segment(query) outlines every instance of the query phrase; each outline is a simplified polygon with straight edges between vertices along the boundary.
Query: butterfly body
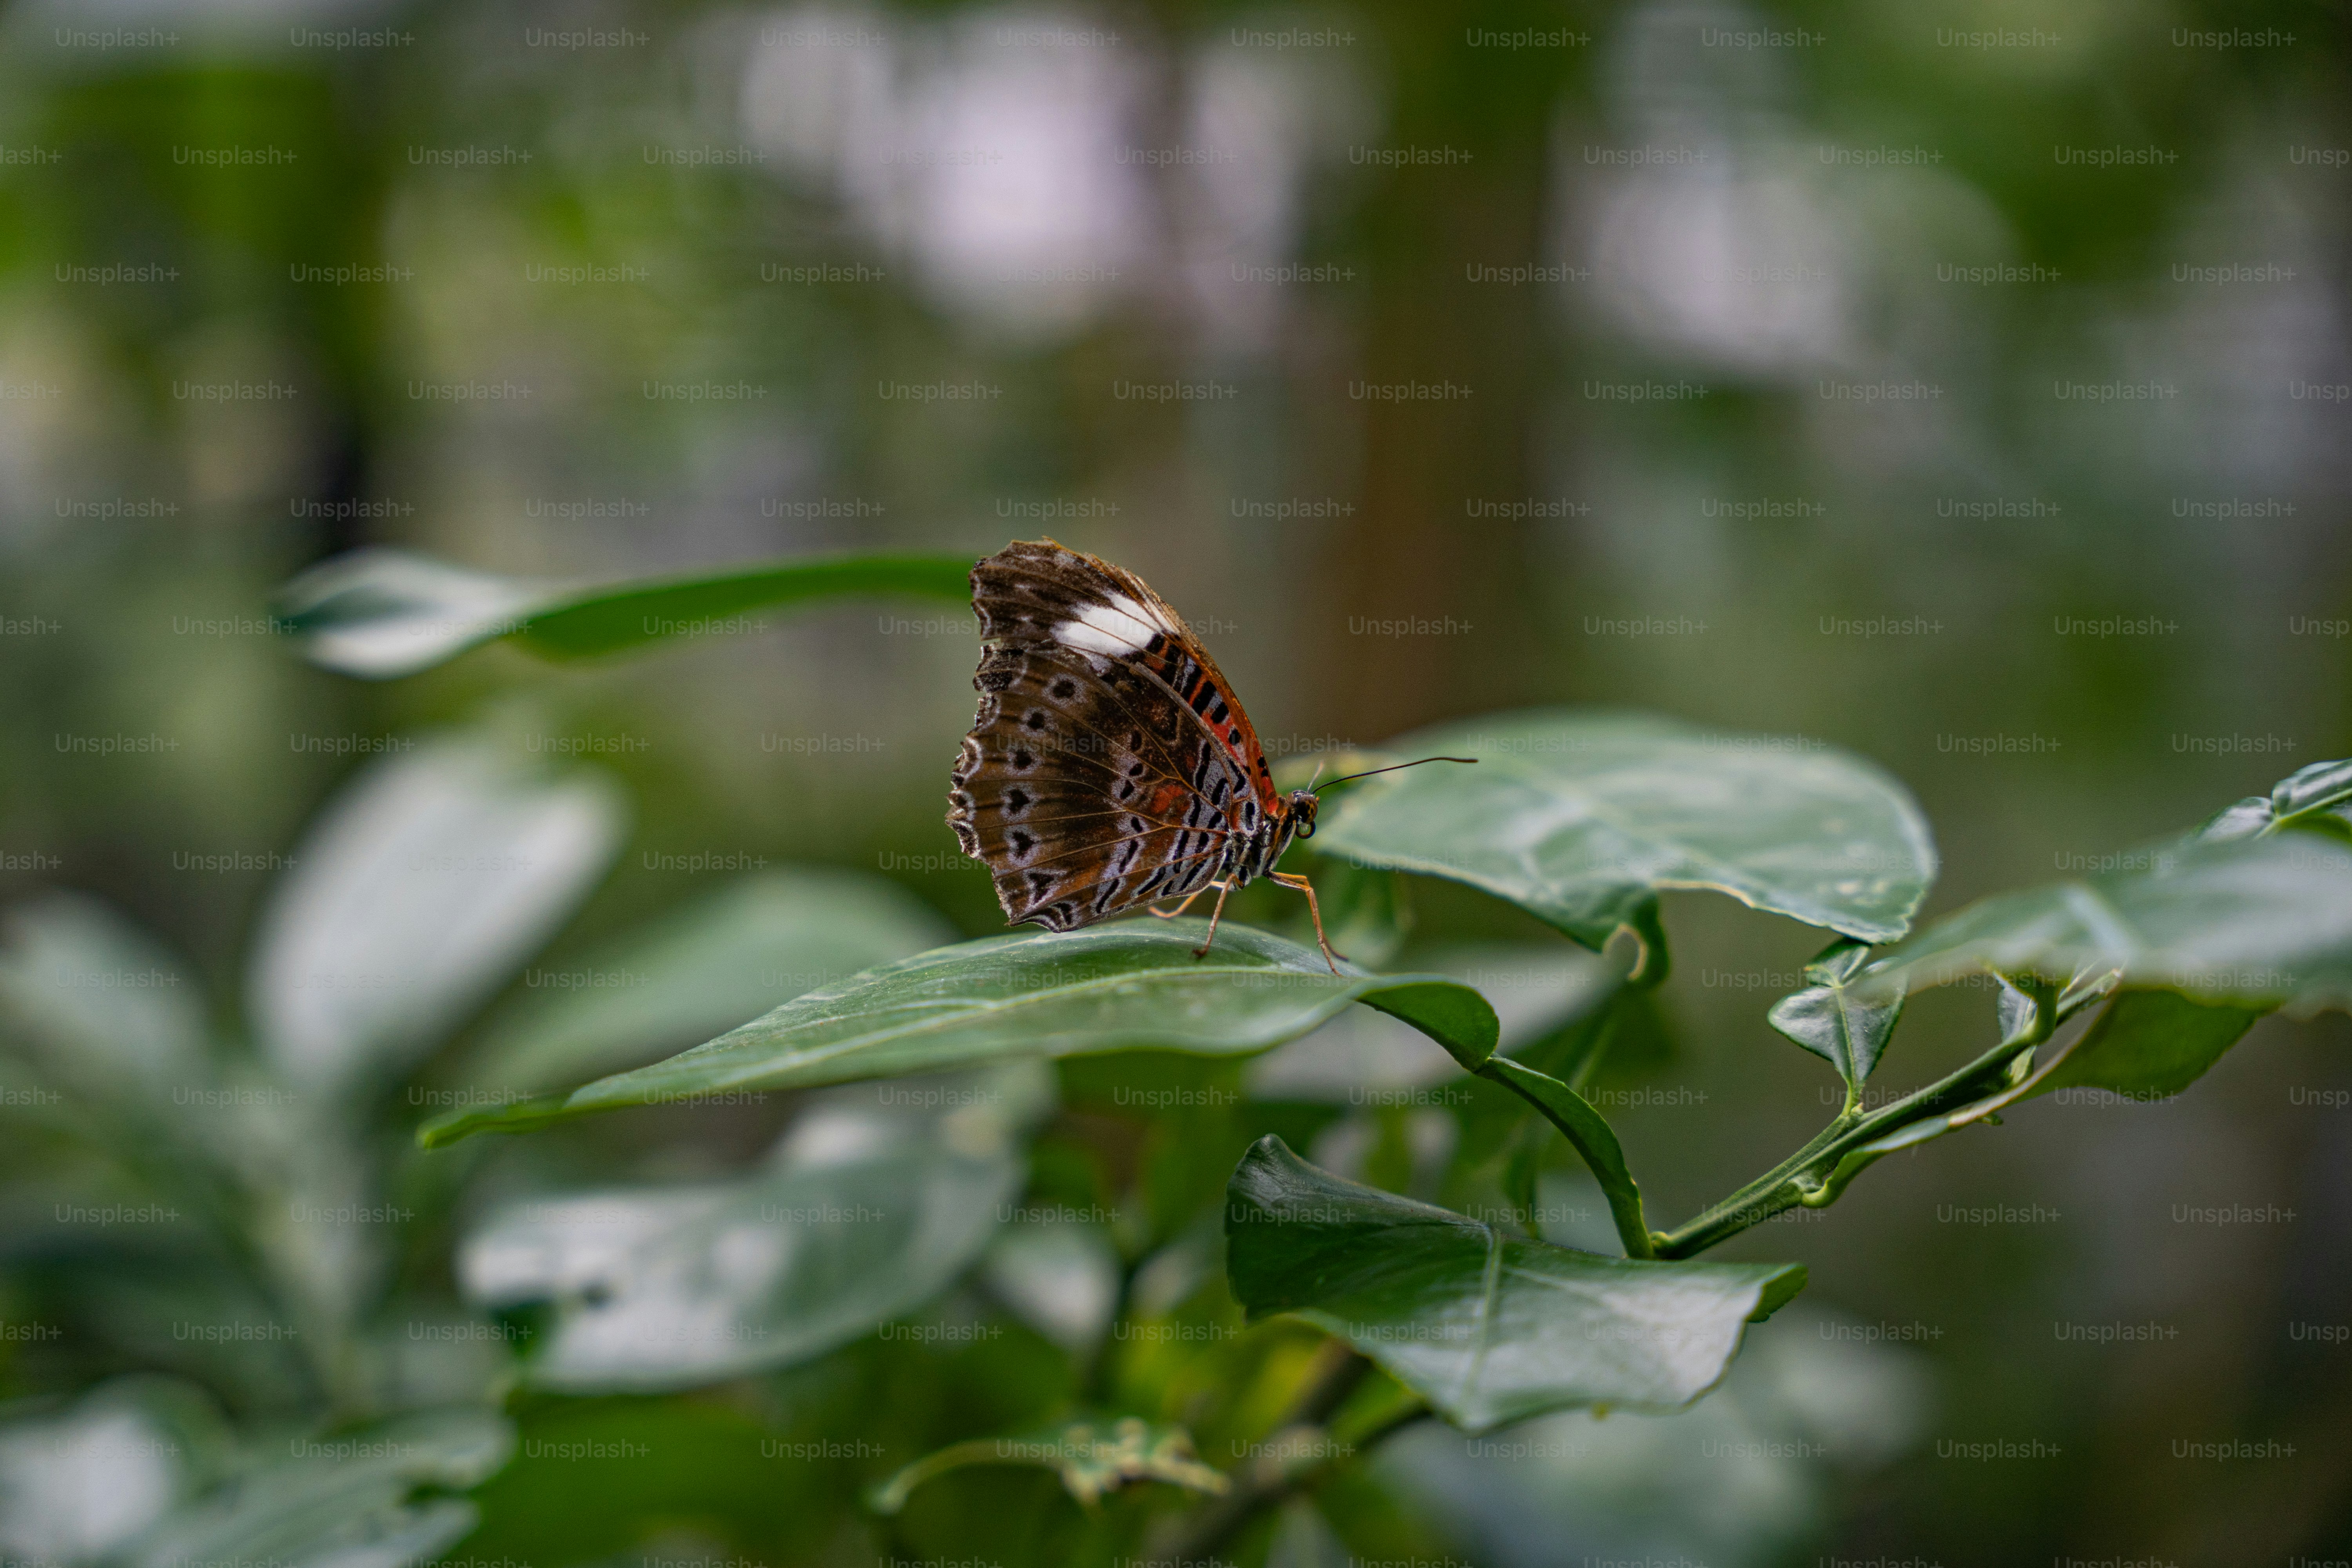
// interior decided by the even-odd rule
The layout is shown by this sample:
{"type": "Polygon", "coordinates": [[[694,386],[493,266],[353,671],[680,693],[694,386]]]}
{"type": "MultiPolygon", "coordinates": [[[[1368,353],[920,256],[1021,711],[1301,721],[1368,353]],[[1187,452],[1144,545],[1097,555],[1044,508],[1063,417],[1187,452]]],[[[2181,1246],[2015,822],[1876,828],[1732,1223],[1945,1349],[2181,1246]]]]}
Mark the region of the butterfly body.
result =
{"type": "Polygon", "coordinates": [[[1156,899],[1190,899],[1213,887],[1220,898],[1262,876],[1303,889],[1306,881],[1273,870],[1288,844],[1313,832],[1318,798],[1309,791],[1276,792],[1256,733],[1213,660],[1176,612],[1131,573],[1049,540],[1016,542],[975,565],[971,578],[986,649],[973,681],[981,700],[953,772],[948,818],[964,852],[989,865],[1006,920],[1066,932],[1156,899]]]}

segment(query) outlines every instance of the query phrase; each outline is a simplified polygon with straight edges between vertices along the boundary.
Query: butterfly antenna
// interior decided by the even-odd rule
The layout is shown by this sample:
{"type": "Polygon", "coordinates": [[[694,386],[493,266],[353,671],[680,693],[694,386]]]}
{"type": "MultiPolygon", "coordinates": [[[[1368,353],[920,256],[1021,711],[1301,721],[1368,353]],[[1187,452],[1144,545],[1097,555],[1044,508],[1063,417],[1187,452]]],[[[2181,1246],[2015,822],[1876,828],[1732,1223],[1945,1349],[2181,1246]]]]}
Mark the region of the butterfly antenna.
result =
{"type": "MultiPolygon", "coordinates": [[[[1448,756],[1440,756],[1422,759],[1406,763],[1397,764],[1336,778],[1322,786],[1326,787],[1356,779],[1421,765],[1425,763],[1444,762],[1475,764],[1477,759],[1448,756]]],[[[1309,789],[1317,787],[1310,784],[1309,789]]]]}
{"type": "Polygon", "coordinates": [[[1317,766],[1306,788],[1310,794],[1316,791],[1317,782],[1327,762],[1318,759],[1317,766]]]}

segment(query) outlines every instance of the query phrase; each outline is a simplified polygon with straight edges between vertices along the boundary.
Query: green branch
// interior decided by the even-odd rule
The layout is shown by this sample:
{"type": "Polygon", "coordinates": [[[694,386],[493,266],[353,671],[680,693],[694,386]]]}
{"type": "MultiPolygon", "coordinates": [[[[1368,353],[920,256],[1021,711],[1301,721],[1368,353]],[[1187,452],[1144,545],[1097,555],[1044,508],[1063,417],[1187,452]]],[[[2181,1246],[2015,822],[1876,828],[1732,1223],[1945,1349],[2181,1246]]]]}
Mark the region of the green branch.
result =
{"type": "Polygon", "coordinates": [[[2025,1060],[2074,1011],[2095,996],[2086,992],[2062,1010],[2056,987],[2029,976],[2012,983],[2032,1003],[2030,1016],[2003,1040],[1954,1073],[1869,1113],[1848,1108],[1799,1151],[1683,1226],[1655,1237],[1655,1256],[1668,1259],[1690,1258],[1792,1207],[1826,1207],[1867,1166],[1901,1145],[1893,1141],[1907,1129],[1974,1105],[2016,1082],[2025,1060]]]}
{"type": "Polygon", "coordinates": [[[1570,1142],[1591,1171],[1605,1194],[1622,1243],[1629,1258],[1648,1259],[1656,1257],[1655,1238],[1646,1226],[1640,1194],[1615,1134],[1601,1113],[1568,1085],[1504,1057],[1491,1058],[1476,1070],[1478,1075],[1509,1089],[1534,1106],[1570,1142]]]}
{"type": "Polygon", "coordinates": [[[1285,1457],[1266,1456],[1233,1473],[1234,1489],[1174,1525],[1154,1544],[1152,1559],[1174,1563],[1207,1563],[1259,1514],[1321,1484],[1337,1467],[1359,1458],[1397,1431],[1431,1415],[1429,1405],[1418,1398],[1408,1399],[1372,1417],[1367,1425],[1353,1430],[1331,1420],[1371,1369],[1371,1363],[1335,1338],[1321,1347],[1290,1410],[1274,1430],[1285,1457]]]}

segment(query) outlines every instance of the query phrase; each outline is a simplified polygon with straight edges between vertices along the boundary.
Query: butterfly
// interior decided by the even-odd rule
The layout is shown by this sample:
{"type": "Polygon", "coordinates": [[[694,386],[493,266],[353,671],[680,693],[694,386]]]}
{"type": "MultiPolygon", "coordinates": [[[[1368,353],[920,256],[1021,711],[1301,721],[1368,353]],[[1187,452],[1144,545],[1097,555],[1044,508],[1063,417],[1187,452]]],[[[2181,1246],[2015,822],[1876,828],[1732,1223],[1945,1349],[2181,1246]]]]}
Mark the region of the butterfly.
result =
{"type": "Polygon", "coordinates": [[[1291,842],[1314,836],[1319,798],[1313,787],[1277,793],[1260,741],[1227,680],[1183,619],[1134,574],[1051,540],[1015,542],[976,563],[970,576],[985,649],[973,681],[981,700],[953,771],[948,819],[964,853],[988,865],[1007,921],[1066,932],[1152,900],[1178,899],[1175,908],[1149,912],[1173,919],[1206,890],[1217,891],[1207,935],[1194,957],[1208,953],[1228,894],[1259,877],[1304,892],[1326,963],[1339,973],[1309,879],[1273,869],[1291,842]]]}

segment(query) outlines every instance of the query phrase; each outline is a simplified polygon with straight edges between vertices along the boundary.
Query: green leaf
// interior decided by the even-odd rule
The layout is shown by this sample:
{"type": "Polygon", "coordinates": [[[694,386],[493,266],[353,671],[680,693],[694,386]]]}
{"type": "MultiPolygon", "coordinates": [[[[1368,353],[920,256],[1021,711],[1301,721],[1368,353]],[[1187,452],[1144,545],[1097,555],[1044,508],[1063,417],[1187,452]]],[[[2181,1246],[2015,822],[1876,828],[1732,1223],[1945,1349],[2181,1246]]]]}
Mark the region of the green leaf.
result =
{"type": "Polygon", "coordinates": [[[516,972],[586,897],[621,847],[628,813],[611,776],[588,767],[553,771],[523,763],[477,740],[434,739],[371,764],[311,825],[264,909],[250,965],[248,1005],[265,1056],[299,1086],[330,1096],[404,1066],[439,1042],[516,972]]]}
{"type": "Polygon", "coordinates": [[[2352,837],[2352,759],[2320,762],[2301,769],[2275,785],[2272,799],[2273,829],[2306,827],[2341,837],[2352,837]]]}
{"type": "Polygon", "coordinates": [[[1017,1464],[1055,1469],[1072,1496],[1089,1508],[1108,1492],[1139,1481],[1160,1481],[1211,1494],[1228,1490],[1226,1477],[1198,1460],[1190,1434],[1181,1426],[1126,1416],[1114,1418],[1080,1417],[1012,1436],[959,1443],[908,1465],[867,1494],[870,1506],[884,1515],[899,1512],[915,1488],[949,1470],[981,1464],[1017,1464]]]}
{"type": "Polygon", "coordinates": [[[1781,1034],[1832,1064],[1850,1089],[1857,1089],[1866,1081],[1897,1024],[1903,1005],[1900,986],[1870,1000],[1853,994],[1849,984],[1869,958],[1870,944],[1848,940],[1833,942],[1805,967],[1806,988],[1781,998],[1768,1011],[1768,1021],[1781,1034]]]}
{"type": "Polygon", "coordinates": [[[1438,1041],[1465,1070],[1475,1070],[1491,1057],[1499,1038],[1499,1023],[1492,1006],[1473,988],[1444,974],[1421,978],[1393,977],[1397,983],[1362,993],[1358,999],[1380,1012],[1397,1017],[1438,1041]]]}
{"type": "Polygon", "coordinates": [[[541,1091],[646,1063],[717,1034],[779,1003],[953,939],[947,921],[895,883],[873,874],[823,868],[789,868],[749,877],[647,923],[528,988],[492,1021],[469,1077],[503,1093],[541,1091]]]}
{"type": "Polygon", "coordinates": [[[991,1298],[1041,1335],[1077,1356],[1087,1357],[1109,1329],[1119,1309],[1125,1268],[1111,1228],[1069,1214],[1050,1222],[1009,1223],[993,1239],[978,1275],[991,1298]]]}
{"type": "Polygon", "coordinates": [[[165,1096],[175,1086],[194,1084],[209,1077],[204,1002],[186,965],[147,933],[97,900],[77,893],[51,893],[9,910],[0,931],[0,1048],[14,1045],[40,1064],[47,1075],[95,1099],[131,1095],[165,1096]]]}
{"type": "Polygon", "coordinates": [[[2033,1086],[2033,1096],[2065,1088],[2097,1088],[2134,1100],[2162,1099],[2178,1093],[2200,1077],[2264,1015],[2262,1010],[2201,1003],[2170,992],[2132,990],[2116,994],[2094,1019],[2083,1037],[2033,1086]]]}
{"type": "Polygon", "coordinates": [[[2025,984],[2022,987],[2005,975],[2000,976],[1996,1001],[1996,1016],[2001,1045],[2024,1043],[2031,1036],[2036,1043],[2049,1037],[2056,1024],[2054,984],[2035,975],[2018,975],[2025,984]]]}
{"type": "Polygon", "coordinates": [[[1627,1256],[1635,1259],[1654,1257],[1639,1192],[1612,1129],[1598,1110],[1566,1084],[1506,1058],[1496,1056],[1478,1069],[1480,1074],[1512,1089],[1534,1105],[1574,1147],[1602,1188],[1627,1256]]]}
{"type": "Polygon", "coordinates": [[[115,1561],[117,1552],[174,1511],[233,1449],[233,1439],[210,1396],[194,1384],[160,1375],[134,1373],[108,1379],[67,1405],[54,1397],[13,1400],[0,1410],[0,1559],[14,1565],[115,1561]]]}
{"type": "Polygon", "coordinates": [[[1514,1237],[1465,1216],[1339,1179],[1299,1160],[1277,1138],[1265,1137],[1244,1159],[1229,1184],[1226,1219],[1229,1283],[1252,1319],[1289,1311],[1344,1338],[1459,1426],[1472,1431],[1567,1405],[1678,1408],[1713,1386],[1736,1352],[1745,1322],[1769,1315],[1802,1288],[1804,1270],[1796,1265],[1662,1263],[1605,1258],[1514,1237]]]}
{"type": "Polygon", "coordinates": [[[464,1243],[458,1271],[468,1300],[493,1311],[551,1301],[555,1310],[525,1370],[532,1384],[573,1394],[679,1389],[808,1361],[932,1300],[979,1258],[1024,1183],[1021,1139],[1054,1102],[1050,1078],[1038,1064],[1020,1062],[983,1075],[893,1086],[887,1100],[871,1085],[823,1096],[796,1121],[772,1169],[732,1182],[565,1194],[512,1205],[464,1243]]]}
{"type": "Polygon", "coordinates": [[[367,1429],[290,1442],[289,1458],[245,1473],[151,1529],[118,1559],[137,1568],[180,1568],[191,1563],[333,1563],[361,1568],[432,1561],[473,1529],[478,1515],[471,1501],[440,1493],[474,1487],[503,1467],[514,1446],[511,1429],[502,1418],[488,1411],[450,1410],[417,1414],[367,1429]]]}
{"type": "Polygon", "coordinates": [[[964,601],[970,596],[969,558],[932,554],[865,554],[793,560],[587,587],[572,586],[496,575],[394,550],[368,548],[328,561],[296,578],[281,592],[277,615],[304,643],[311,661],[347,675],[383,679],[416,673],[492,640],[504,640],[554,659],[608,654],[679,637],[762,629],[764,623],[741,621],[744,612],[851,596],[903,595],[964,601]]]}
{"type": "MultiPolygon", "coordinates": [[[[2263,1016],[2264,1010],[2200,1003],[2168,990],[2124,990],[2113,993],[2085,1032],[2028,1071],[2031,1052],[2012,1060],[2008,1082],[1997,1091],[1950,1110],[1926,1114],[1840,1153],[1820,1184],[1802,1200],[1816,1206],[1833,1201],[1864,1169],[1889,1153],[1906,1151],[1969,1125],[1994,1120],[2010,1106],[2059,1089],[2091,1086],[2137,1100],[2167,1098],[2196,1080],[2263,1016]]],[[[2026,990],[2004,985],[2002,1012],[2005,1044],[2046,1035],[2058,1010],[2056,982],[2029,979],[2026,990]]],[[[2085,1003],[2106,992],[2093,986],[2081,992],[2085,1003]]]]}
{"type": "Polygon", "coordinates": [[[1515,1210],[1526,1216],[1526,1227],[1534,1231],[1543,1161],[1549,1137],[1544,1130],[1548,1118],[1530,1114],[1517,1126],[1499,1179],[1505,1196],[1515,1210]]]}
{"type": "Polygon", "coordinates": [[[1876,767],[1844,752],[1797,741],[1722,734],[1660,717],[1549,710],[1510,713],[1417,731],[1381,748],[1400,759],[1439,754],[1475,755],[1477,765],[1417,768],[1354,785],[1329,811],[1318,847],[1370,865],[1460,880],[1517,903],[1596,950],[1622,929],[1643,941],[1643,979],[1658,978],[1664,960],[1655,906],[1661,889],[1705,889],[1869,942],[1900,938],[1937,870],[1928,826],[1907,791],[1876,767]]]}
{"type": "Polygon", "coordinates": [[[2352,1005],[2352,850],[2314,834],[2222,841],[2193,840],[2126,858],[2139,866],[1987,899],[1948,916],[1866,966],[1851,984],[1864,995],[1882,1000],[1900,986],[1916,990],[1988,971],[2006,976],[2036,975],[2053,984],[2116,971],[2124,988],[2158,989],[2261,1009],[2282,1005],[2297,1016],[2352,1005]]]}
{"type": "Polygon", "coordinates": [[[480,1131],[522,1131],[573,1116],[626,1106],[676,1102],[719,1093],[793,1089],[947,1069],[997,1060],[1156,1047],[1213,1056],[1254,1053],[1310,1031],[1357,1000],[1399,1017],[1436,1039],[1468,1068],[1493,1052],[1498,1027],[1492,1008],[1472,989],[1440,974],[1331,973],[1318,952],[1228,921],[1206,959],[1193,958],[1207,922],[1189,920],[1125,921],[1067,934],[1010,934],[953,945],[865,973],[784,1004],[758,1019],[659,1064],[599,1080],[562,1097],[453,1114],[426,1124],[418,1136],[429,1149],[480,1131]]]}
{"type": "Polygon", "coordinates": [[[2201,828],[2199,837],[2209,840],[2230,840],[2295,829],[2318,832],[2340,838],[2352,838],[2352,759],[2314,763],[2278,783],[2270,796],[2251,796],[2227,808],[2201,828]]]}
{"type": "MultiPolygon", "coordinates": [[[[1496,1014],[1499,1047],[1524,1063],[1563,1076],[1550,1063],[1560,1036],[1576,1028],[1578,1019],[1606,1005],[1620,988],[1620,964],[1611,958],[1539,935],[1534,942],[1449,943],[1412,949],[1413,968],[1445,976],[1476,990],[1496,1014]]],[[[1430,1051],[1428,1038],[1369,1012],[1348,1015],[1251,1064],[1245,1078],[1248,1092],[1255,1098],[1358,1104],[1363,1090],[1426,1087],[1451,1077],[1457,1067],[1475,1068],[1485,1058],[1475,1051],[1467,1062],[1430,1051]]],[[[1376,873],[1382,880],[1404,880],[1390,873],[1376,873]]]]}

